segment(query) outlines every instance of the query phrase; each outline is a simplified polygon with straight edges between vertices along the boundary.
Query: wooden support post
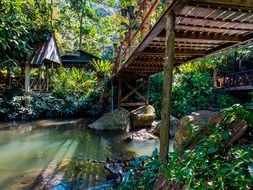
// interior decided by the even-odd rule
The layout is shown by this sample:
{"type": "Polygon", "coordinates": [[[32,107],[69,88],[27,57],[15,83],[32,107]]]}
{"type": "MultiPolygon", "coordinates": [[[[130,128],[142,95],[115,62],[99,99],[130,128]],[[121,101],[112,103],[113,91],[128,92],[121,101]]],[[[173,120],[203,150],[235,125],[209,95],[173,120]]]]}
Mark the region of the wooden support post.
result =
{"type": "MultiPolygon", "coordinates": [[[[213,70],[213,80],[214,88],[215,88],[219,87],[217,86],[217,82],[218,76],[217,78],[218,74],[218,69],[216,66],[213,70]]],[[[220,86],[221,86],[221,85],[220,84],[220,86]]]]}
{"type": "Polygon", "coordinates": [[[111,110],[113,113],[114,109],[114,88],[113,79],[111,79],[111,110]]]}
{"type": "Polygon", "coordinates": [[[10,89],[11,87],[12,80],[11,76],[11,72],[8,68],[7,73],[7,88],[10,89]]]}
{"type": "Polygon", "coordinates": [[[44,72],[40,67],[39,70],[39,91],[41,92],[42,88],[42,84],[43,78],[42,80],[43,76],[43,72],[44,72]]]}
{"type": "MultiPolygon", "coordinates": [[[[237,72],[237,48],[234,53],[234,57],[233,70],[234,73],[237,72]]],[[[236,76],[237,75],[233,74],[233,87],[237,86],[236,85],[236,76]]]]}
{"type": "Polygon", "coordinates": [[[46,64],[46,91],[49,92],[49,82],[50,78],[49,71],[49,66],[50,65],[46,64]]]}
{"type": "Polygon", "coordinates": [[[147,99],[146,103],[148,104],[150,96],[150,77],[148,77],[146,82],[147,84],[147,96],[146,101],[147,99]]]}
{"type": "Polygon", "coordinates": [[[122,83],[121,79],[119,79],[118,90],[118,108],[122,107],[121,106],[121,102],[122,90],[122,83]]]}
{"type": "Polygon", "coordinates": [[[30,92],[30,64],[25,64],[25,92],[26,94],[30,92]]]}
{"type": "Polygon", "coordinates": [[[159,155],[161,160],[164,165],[166,165],[168,161],[169,145],[169,133],[170,125],[171,105],[171,101],[172,83],[173,65],[175,61],[174,59],[175,49],[174,45],[175,41],[175,15],[172,11],[168,16],[167,18],[166,25],[166,54],[164,66],[164,75],[162,104],[161,115],[161,123],[160,144],[160,150],[159,155]]]}

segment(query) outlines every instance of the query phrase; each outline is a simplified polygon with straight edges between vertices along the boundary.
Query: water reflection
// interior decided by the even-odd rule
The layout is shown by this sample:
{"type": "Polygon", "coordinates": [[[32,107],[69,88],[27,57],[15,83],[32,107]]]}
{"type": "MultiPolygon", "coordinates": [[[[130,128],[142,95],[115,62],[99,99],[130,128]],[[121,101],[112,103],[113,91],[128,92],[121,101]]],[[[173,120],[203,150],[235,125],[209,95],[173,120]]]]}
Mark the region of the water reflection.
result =
{"type": "Polygon", "coordinates": [[[61,121],[51,121],[43,120],[41,121],[22,123],[16,123],[15,126],[4,124],[0,125],[0,129],[6,129],[7,125],[9,130],[0,130],[0,189],[16,190],[21,189],[36,189],[38,182],[42,180],[44,185],[47,183],[58,183],[63,177],[68,179],[81,178],[85,178],[96,183],[105,176],[105,172],[101,169],[103,165],[98,163],[86,162],[89,161],[103,161],[108,158],[117,159],[129,159],[137,155],[150,154],[154,148],[158,146],[157,142],[147,144],[135,143],[126,144],[122,139],[123,134],[117,133],[99,133],[86,129],[86,123],[81,120],[69,121],[65,122],[61,121]]]}

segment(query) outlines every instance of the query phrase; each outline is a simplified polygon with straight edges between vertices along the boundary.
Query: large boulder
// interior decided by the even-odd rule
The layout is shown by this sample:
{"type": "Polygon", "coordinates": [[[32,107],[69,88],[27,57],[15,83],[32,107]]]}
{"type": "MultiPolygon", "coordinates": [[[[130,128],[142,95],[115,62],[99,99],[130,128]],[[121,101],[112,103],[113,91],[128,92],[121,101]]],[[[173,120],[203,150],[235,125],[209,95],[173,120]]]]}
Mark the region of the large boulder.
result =
{"type": "Polygon", "coordinates": [[[145,105],[140,107],[135,110],[131,111],[132,128],[134,129],[147,126],[151,126],[152,122],[154,121],[156,117],[155,110],[151,105],[145,105]]]}
{"type": "MultiPolygon", "coordinates": [[[[169,130],[170,137],[171,139],[175,137],[175,134],[178,128],[180,123],[178,119],[176,117],[172,116],[170,118],[170,132],[169,130]]],[[[157,136],[160,136],[161,125],[161,121],[155,121],[152,123],[152,127],[150,131],[150,132],[157,136]]]]}
{"type": "Polygon", "coordinates": [[[131,124],[130,119],[130,112],[127,110],[123,108],[118,108],[120,109],[116,109],[114,112],[105,114],[99,119],[93,123],[87,126],[89,127],[89,128],[97,130],[106,130],[125,131],[129,131],[130,125],[131,124]]]}
{"type": "Polygon", "coordinates": [[[183,117],[180,121],[180,125],[175,135],[175,148],[177,148],[181,146],[186,139],[191,140],[193,136],[192,135],[193,130],[199,129],[207,123],[210,122],[214,124],[216,124],[222,120],[223,116],[219,113],[205,110],[201,110],[191,113],[190,115],[183,117]]]}

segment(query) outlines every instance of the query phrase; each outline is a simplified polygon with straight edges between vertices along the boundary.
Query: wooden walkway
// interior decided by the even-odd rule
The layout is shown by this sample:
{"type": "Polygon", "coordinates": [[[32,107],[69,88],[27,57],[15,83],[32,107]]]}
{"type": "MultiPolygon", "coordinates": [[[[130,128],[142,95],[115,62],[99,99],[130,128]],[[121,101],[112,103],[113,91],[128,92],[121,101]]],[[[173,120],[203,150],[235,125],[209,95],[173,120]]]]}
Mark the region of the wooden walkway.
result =
{"type": "MultiPolygon", "coordinates": [[[[176,16],[175,23],[175,66],[206,56],[233,46],[241,45],[253,42],[253,0],[179,0],[173,0],[164,13],[141,42],[142,43],[136,45],[136,37],[139,30],[135,32],[131,29],[129,36],[127,37],[128,44],[120,48],[115,75],[121,78],[130,78],[135,79],[144,78],[162,71],[165,59],[166,25],[166,21],[167,15],[172,13],[176,16]]],[[[154,1],[150,8],[149,14],[151,14],[159,3],[159,1],[154,1]]]]}

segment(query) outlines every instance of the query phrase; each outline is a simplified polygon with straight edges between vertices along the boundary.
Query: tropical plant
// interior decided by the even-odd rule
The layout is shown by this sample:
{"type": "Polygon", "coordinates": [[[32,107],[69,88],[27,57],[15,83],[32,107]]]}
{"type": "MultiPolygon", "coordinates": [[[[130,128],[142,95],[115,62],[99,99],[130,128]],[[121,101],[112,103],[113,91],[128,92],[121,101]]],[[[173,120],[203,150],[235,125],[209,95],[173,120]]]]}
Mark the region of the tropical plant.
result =
{"type": "Polygon", "coordinates": [[[64,95],[70,95],[74,96],[79,97],[83,96],[91,90],[92,90],[92,86],[95,82],[95,76],[91,73],[85,73],[83,69],[75,68],[73,68],[69,70],[63,67],[60,67],[57,73],[52,77],[54,89],[53,90],[53,94],[58,97],[64,97],[64,95]]]}
{"type": "Polygon", "coordinates": [[[101,76],[102,78],[108,76],[110,76],[113,66],[113,65],[110,61],[106,60],[107,61],[101,60],[92,60],[92,64],[93,66],[96,70],[97,74],[101,76]]]}

